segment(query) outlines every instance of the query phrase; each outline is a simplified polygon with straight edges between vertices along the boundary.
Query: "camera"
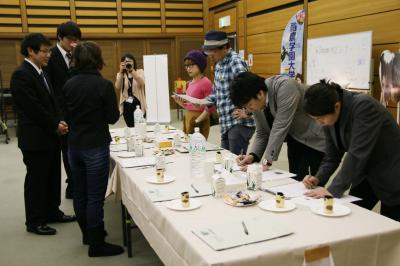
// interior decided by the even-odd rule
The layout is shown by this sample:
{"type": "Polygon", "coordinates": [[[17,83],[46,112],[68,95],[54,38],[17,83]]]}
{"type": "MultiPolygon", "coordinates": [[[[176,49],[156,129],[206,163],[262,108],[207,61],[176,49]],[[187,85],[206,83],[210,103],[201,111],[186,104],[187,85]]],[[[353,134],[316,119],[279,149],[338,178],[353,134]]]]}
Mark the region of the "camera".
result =
{"type": "Polygon", "coordinates": [[[126,69],[132,69],[133,67],[134,66],[130,63],[127,63],[125,66],[126,69]]]}

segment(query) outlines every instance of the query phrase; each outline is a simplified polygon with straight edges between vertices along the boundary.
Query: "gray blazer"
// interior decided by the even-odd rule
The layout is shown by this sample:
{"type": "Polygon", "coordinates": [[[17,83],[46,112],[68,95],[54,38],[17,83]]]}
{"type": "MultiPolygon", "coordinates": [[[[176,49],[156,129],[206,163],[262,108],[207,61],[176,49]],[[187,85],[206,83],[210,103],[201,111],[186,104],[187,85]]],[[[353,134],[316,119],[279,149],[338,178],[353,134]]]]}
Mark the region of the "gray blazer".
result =
{"type": "Polygon", "coordinates": [[[339,149],[334,126],[330,126],[324,127],[326,138],[326,154],[316,175],[319,180],[326,182],[338,167],[345,152],[347,152],[340,170],[327,190],[336,197],[340,197],[351,186],[357,186],[366,178],[378,198],[385,204],[390,206],[400,204],[400,129],[390,113],[377,101],[368,95],[352,93],[344,90],[343,95],[341,115],[339,119],[340,139],[343,146],[343,150],[339,149]]]}
{"type": "Polygon", "coordinates": [[[265,80],[269,104],[271,113],[274,118],[272,129],[270,129],[263,111],[253,113],[256,124],[255,139],[250,146],[249,153],[254,153],[262,160],[277,161],[283,142],[288,134],[298,141],[316,150],[324,152],[325,148],[325,137],[321,127],[303,111],[302,104],[306,86],[302,85],[286,76],[277,75],[265,80]]]}

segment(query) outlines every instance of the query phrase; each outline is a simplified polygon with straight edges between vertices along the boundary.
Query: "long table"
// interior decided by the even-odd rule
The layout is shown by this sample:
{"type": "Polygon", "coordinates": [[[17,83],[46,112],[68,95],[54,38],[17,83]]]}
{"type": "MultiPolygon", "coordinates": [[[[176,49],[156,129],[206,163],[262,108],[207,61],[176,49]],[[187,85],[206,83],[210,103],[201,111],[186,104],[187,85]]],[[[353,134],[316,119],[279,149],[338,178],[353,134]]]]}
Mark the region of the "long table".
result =
{"type": "MultiPolygon", "coordinates": [[[[353,212],[348,216],[337,218],[319,216],[312,213],[308,207],[300,205],[293,211],[286,213],[273,213],[262,210],[256,206],[239,208],[227,205],[222,200],[209,196],[198,198],[203,204],[198,210],[180,212],[171,210],[165,207],[165,202],[154,203],[144,194],[147,189],[186,184],[191,184],[189,173],[189,154],[175,154],[167,157],[167,162],[174,162],[167,165],[167,174],[175,176],[176,180],[170,184],[156,185],[146,182],[145,178],[155,173],[154,168],[138,170],[134,168],[122,168],[120,164],[121,158],[117,157],[117,153],[112,152],[111,157],[115,166],[109,188],[120,195],[124,206],[153,249],[165,265],[247,265],[274,265],[297,266],[303,263],[305,250],[325,245],[329,245],[335,265],[362,265],[397,266],[400,262],[400,223],[352,204],[346,204],[353,212]],[[295,231],[292,235],[267,241],[242,246],[221,251],[215,251],[191,232],[197,227],[243,219],[245,217],[254,217],[260,215],[266,215],[282,222],[295,231]]],[[[274,196],[260,191],[265,200],[274,196]]],[[[214,158],[216,152],[207,152],[207,157],[214,158]]],[[[145,153],[148,157],[152,151],[148,148],[145,153]]]]}

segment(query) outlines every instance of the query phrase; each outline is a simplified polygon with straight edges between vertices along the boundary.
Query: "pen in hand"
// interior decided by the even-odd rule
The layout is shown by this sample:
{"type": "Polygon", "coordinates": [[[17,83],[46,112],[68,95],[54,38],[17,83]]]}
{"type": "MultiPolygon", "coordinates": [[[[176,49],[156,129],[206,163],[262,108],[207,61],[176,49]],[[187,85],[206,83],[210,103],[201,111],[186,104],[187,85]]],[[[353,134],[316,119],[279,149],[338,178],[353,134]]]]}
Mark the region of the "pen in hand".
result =
{"type": "Polygon", "coordinates": [[[249,235],[248,229],[247,228],[244,222],[245,221],[242,221],[242,225],[244,230],[244,233],[247,235],[249,235]]]}

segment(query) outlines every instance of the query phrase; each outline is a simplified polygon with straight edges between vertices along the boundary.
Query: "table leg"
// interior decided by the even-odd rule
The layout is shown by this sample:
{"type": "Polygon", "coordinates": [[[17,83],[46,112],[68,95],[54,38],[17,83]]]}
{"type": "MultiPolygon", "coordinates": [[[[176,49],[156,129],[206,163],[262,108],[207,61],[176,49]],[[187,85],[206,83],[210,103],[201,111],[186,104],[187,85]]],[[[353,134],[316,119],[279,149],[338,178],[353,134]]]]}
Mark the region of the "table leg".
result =
{"type": "Polygon", "coordinates": [[[127,236],[126,219],[126,211],[127,213],[125,206],[124,207],[122,200],[121,202],[121,213],[122,225],[123,241],[123,245],[126,246],[127,244],[127,236]]]}
{"type": "Polygon", "coordinates": [[[126,211],[126,240],[128,253],[128,257],[132,257],[132,248],[131,233],[132,225],[131,227],[132,219],[129,213],[129,212],[126,211]]]}

